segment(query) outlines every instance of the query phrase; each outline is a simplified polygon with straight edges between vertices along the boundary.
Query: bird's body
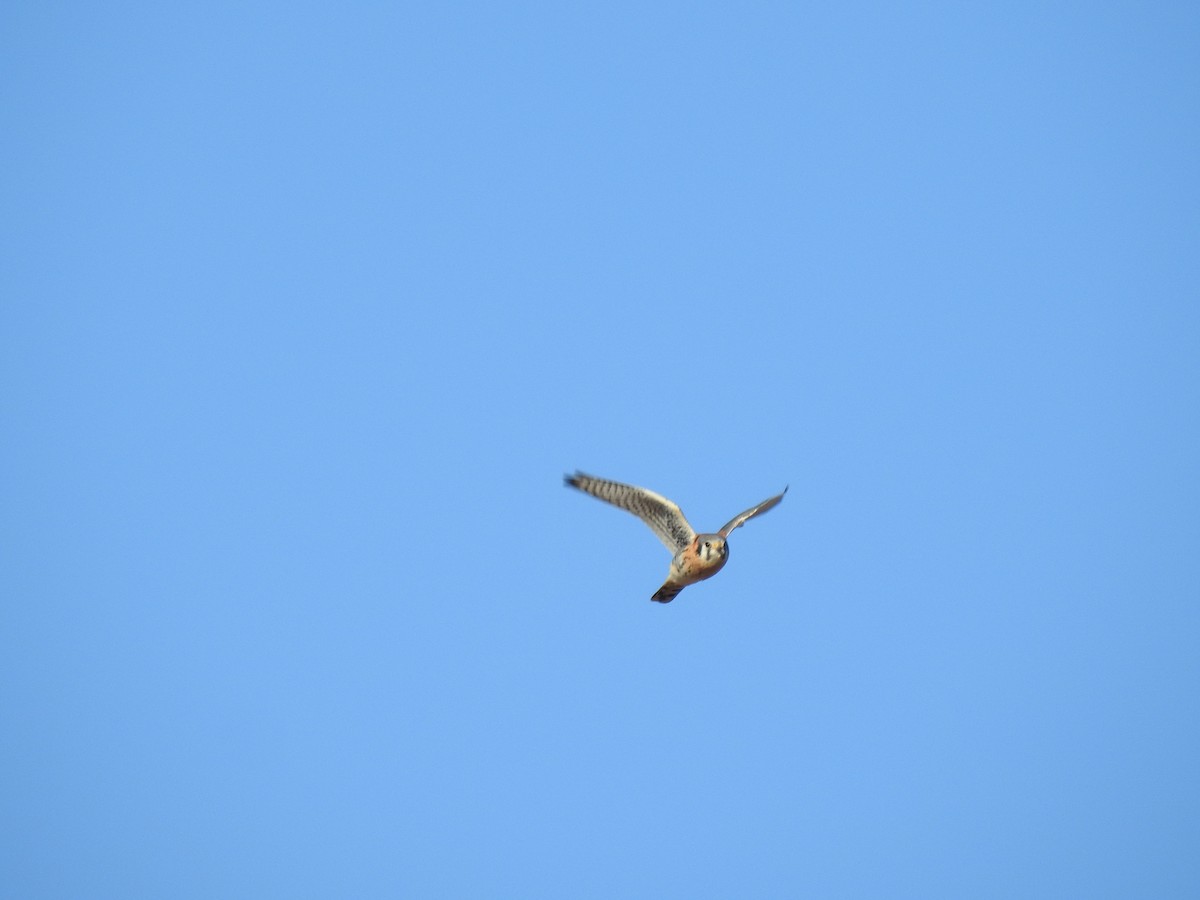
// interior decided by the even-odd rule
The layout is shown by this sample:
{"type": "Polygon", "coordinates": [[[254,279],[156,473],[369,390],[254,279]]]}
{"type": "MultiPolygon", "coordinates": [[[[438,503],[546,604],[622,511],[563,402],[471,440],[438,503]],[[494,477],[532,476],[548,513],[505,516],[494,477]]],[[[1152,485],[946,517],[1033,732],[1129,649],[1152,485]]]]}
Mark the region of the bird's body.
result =
{"type": "Polygon", "coordinates": [[[786,491],[761,503],[738,515],[716,533],[696,534],[676,504],[647,489],[598,478],[578,472],[564,479],[566,484],[632,513],[642,519],[674,554],[666,581],[650,599],[659,602],[668,603],[686,587],[715,575],[727,562],[729,553],[727,539],[729,533],[753,517],[769,510],[781,501],[786,491]]]}
{"type": "Polygon", "coordinates": [[[669,602],[685,587],[711,577],[723,568],[728,559],[728,546],[724,538],[716,534],[698,534],[691,543],[676,553],[672,560],[668,576],[665,582],[651,599],[661,602],[669,602]]]}

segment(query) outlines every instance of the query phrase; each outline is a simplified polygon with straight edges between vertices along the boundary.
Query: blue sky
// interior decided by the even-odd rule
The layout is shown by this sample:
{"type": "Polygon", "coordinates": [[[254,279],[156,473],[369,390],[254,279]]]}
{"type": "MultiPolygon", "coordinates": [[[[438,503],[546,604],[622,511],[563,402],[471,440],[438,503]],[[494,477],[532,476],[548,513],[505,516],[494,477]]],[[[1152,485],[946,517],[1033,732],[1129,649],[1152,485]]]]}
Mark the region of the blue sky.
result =
{"type": "Polygon", "coordinates": [[[0,11],[0,260],[0,485],[0,872],[15,897],[1187,897],[1200,891],[1200,252],[1200,12],[1191,4],[416,4],[16,4],[0,11]],[[669,555],[636,519],[561,486],[575,467],[671,496],[703,531],[790,484],[784,504],[734,534],[725,571],[666,606],[650,603],[669,555]]]}

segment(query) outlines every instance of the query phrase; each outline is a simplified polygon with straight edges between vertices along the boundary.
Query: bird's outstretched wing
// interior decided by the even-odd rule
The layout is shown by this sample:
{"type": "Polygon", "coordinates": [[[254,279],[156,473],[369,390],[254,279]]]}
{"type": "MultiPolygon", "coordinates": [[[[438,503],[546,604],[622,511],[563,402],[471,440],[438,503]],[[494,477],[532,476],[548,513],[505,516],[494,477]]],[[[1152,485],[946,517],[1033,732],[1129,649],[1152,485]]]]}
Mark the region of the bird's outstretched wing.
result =
{"type": "Polygon", "coordinates": [[[741,526],[751,518],[766,512],[780,503],[787,491],[786,486],[784,492],[760,503],[735,517],[717,532],[723,537],[727,537],[732,531],[741,526]]]}
{"type": "Polygon", "coordinates": [[[695,532],[685,518],[678,505],[647,489],[603,479],[577,472],[563,477],[566,484],[632,513],[642,519],[674,554],[688,545],[695,539],[695,532]]]}

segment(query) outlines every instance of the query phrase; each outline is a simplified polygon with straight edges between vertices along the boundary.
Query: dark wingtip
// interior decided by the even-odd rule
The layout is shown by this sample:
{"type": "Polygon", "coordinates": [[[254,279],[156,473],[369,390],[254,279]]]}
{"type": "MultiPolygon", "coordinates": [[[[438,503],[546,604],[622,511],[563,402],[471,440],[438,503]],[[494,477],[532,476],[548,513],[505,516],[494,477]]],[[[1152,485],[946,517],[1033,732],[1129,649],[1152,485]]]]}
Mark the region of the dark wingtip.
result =
{"type": "Polygon", "coordinates": [[[564,474],[563,479],[564,485],[579,488],[578,478],[581,473],[577,471],[575,474],[564,474]]]}

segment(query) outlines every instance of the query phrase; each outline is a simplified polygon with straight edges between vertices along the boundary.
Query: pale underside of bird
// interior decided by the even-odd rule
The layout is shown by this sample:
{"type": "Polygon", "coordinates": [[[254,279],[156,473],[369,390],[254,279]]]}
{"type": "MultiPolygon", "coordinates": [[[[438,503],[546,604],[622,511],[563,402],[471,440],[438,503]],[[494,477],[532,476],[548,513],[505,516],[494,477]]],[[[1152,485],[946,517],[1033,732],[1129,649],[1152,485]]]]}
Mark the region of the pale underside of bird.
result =
{"type": "Polygon", "coordinates": [[[780,503],[787,490],[752,507],[736,516],[717,532],[697,534],[684,516],[678,505],[656,493],[643,488],[591,476],[578,471],[573,475],[563,476],[566,484],[634,514],[644,521],[673,554],[667,579],[651,599],[663,603],[671,602],[685,587],[714,576],[727,563],[729,552],[727,542],[728,535],[751,518],[766,512],[780,503]]]}

